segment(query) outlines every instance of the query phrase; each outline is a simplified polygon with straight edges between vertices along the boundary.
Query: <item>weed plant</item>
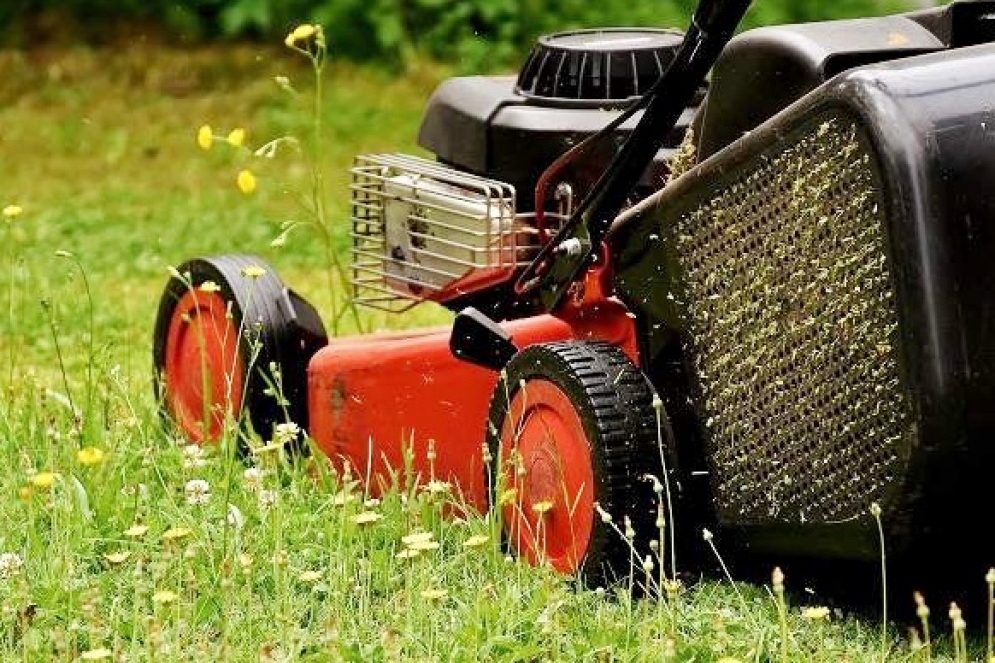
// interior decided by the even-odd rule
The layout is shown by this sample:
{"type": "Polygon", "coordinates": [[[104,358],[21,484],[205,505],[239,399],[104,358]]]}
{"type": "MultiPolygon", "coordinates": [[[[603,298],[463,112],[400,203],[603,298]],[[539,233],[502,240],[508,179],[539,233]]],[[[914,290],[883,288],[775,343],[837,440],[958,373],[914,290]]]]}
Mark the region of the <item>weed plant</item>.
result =
{"type": "MultiPolygon", "coordinates": [[[[149,330],[167,265],[190,254],[266,246],[269,234],[282,232],[263,211],[282,199],[282,185],[240,160],[240,150],[213,150],[207,159],[191,159],[190,131],[172,118],[185,112],[224,117],[232,104],[256,106],[258,118],[280,130],[306,127],[266,91],[228,92],[223,98],[175,97],[161,105],[159,83],[144,83],[123,102],[114,100],[113,64],[90,113],[90,125],[60,126],[66,99],[79,106],[96,99],[64,81],[85,79],[74,67],[88,67],[85,56],[49,66],[48,81],[21,92],[0,114],[4,126],[23,129],[3,147],[23,156],[0,191],[2,234],[0,436],[0,660],[259,661],[793,661],[968,660],[963,615],[952,608],[940,643],[924,598],[917,598],[922,625],[915,640],[815,605],[791,605],[784,590],[790,579],[776,572],[769,588],[708,580],[685,587],[674,581],[672,530],[661,518],[655,555],[632,561],[628,579],[610,588],[584,588],[542,566],[525,566],[504,550],[495,516],[466,509],[455,487],[412,474],[412,457],[381,486],[369,481],[360,468],[333,465],[320,452],[292,457],[285,446],[294,430],[280,426],[243,461],[238,455],[240,422],[230,420],[217,446],[188,446],[163,427],[150,385],[149,330]],[[238,207],[224,191],[235,185],[249,197],[238,207]],[[150,120],[163,138],[148,136],[150,120]]],[[[380,148],[364,140],[410,130],[424,91],[411,84],[387,83],[375,71],[336,69],[331,103],[318,110],[345,153],[380,148]],[[376,104],[361,106],[372,81],[399,101],[391,110],[405,119],[388,132],[376,104]]],[[[297,287],[310,288],[316,301],[341,296],[341,285],[331,292],[312,266],[322,253],[303,243],[288,242],[279,255],[297,287]]],[[[313,182],[313,173],[289,171],[287,187],[313,182]]],[[[657,479],[660,513],[669,513],[669,488],[657,479]]],[[[238,149],[248,139],[233,128],[220,136],[238,149]]],[[[342,201],[331,201],[326,219],[343,218],[342,201]]],[[[323,186],[347,190],[330,176],[323,186]]]]}

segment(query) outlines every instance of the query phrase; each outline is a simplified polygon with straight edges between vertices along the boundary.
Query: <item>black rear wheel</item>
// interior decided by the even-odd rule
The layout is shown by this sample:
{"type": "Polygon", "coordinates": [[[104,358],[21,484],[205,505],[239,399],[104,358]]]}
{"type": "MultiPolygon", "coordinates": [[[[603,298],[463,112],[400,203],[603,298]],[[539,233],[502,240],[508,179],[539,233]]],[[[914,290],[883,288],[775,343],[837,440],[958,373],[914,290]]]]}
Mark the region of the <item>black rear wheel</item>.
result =
{"type": "Polygon", "coordinates": [[[570,341],[535,345],[522,350],[508,364],[492,398],[487,438],[493,460],[492,505],[501,508],[505,537],[509,548],[533,561],[547,562],[563,573],[577,573],[590,585],[600,585],[628,575],[631,563],[649,552],[649,542],[657,537],[657,498],[647,474],[662,478],[653,401],[653,391],[645,377],[620,349],[608,343],[570,341]],[[624,535],[627,517],[635,534],[631,548],[624,535]]]}

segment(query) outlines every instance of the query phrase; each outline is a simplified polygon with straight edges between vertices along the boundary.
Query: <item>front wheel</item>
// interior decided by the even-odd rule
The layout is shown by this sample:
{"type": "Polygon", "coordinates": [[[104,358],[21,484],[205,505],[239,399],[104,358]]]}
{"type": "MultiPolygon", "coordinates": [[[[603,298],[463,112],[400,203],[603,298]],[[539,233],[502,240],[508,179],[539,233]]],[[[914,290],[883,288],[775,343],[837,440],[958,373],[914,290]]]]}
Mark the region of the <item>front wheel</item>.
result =
{"type": "Polygon", "coordinates": [[[519,353],[506,365],[491,402],[487,438],[492,459],[492,504],[501,510],[505,540],[513,551],[534,562],[547,562],[563,573],[578,574],[591,586],[609,583],[628,574],[631,564],[649,552],[649,541],[656,539],[657,496],[645,475],[661,476],[652,388],[641,372],[619,348],[608,343],[567,341],[530,346],[519,353]],[[629,541],[625,537],[627,517],[636,536],[629,541]]]}
{"type": "Polygon", "coordinates": [[[242,254],[193,259],[180,266],[168,283],[161,298],[154,334],[155,391],[165,419],[192,443],[216,442],[221,438],[227,421],[239,422],[242,431],[252,430],[266,441],[271,438],[276,424],[291,421],[303,430],[307,427],[306,368],[312,354],[327,342],[324,327],[312,307],[284,286],[273,268],[260,259],[242,254]]]}

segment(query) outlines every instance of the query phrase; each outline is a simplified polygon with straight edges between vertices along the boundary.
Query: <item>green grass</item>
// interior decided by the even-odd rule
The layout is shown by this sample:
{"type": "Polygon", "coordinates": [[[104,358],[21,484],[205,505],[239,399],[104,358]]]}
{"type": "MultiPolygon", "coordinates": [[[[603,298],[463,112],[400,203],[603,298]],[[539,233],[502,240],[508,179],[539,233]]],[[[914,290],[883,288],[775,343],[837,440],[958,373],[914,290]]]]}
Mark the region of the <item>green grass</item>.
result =
{"type": "MultiPolygon", "coordinates": [[[[256,252],[278,267],[285,280],[324,311],[333,304],[319,241],[298,233],[280,251],[269,247],[284,221],[295,218],[297,192],[307,190],[309,170],[289,154],[261,164],[220,143],[206,153],[195,146],[196,127],[207,122],[219,132],[245,126],[253,146],[280,135],[307,132],[309,116],[271,81],[288,74],[307,96],[309,71],[284,49],[235,46],[186,52],[138,43],[112,51],[72,50],[0,54],[0,153],[3,165],[0,206],[17,203],[24,213],[0,223],[0,556],[0,660],[47,661],[108,654],[118,660],[399,660],[596,661],[723,660],[882,660],[880,625],[847,618],[814,619],[794,604],[785,608],[768,588],[705,582],[659,600],[631,600],[628,586],[598,592],[504,556],[492,520],[478,513],[452,519],[453,495],[422,490],[402,475],[380,501],[371,501],[353,477],[336,475],[321,455],[294,462],[277,453],[255,459],[261,478],[246,477],[230,440],[201,454],[174,441],[159,425],[151,385],[151,330],[168,267],[193,256],[226,252],[256,252]],[[439,545],[404,560],[404,535],[428,531],[439,545]],[[234,174],[251,164],[259,187],[249,198],[238,193],[234,174]],[[83,446],[103,451],[101,459],[77,455],[83,446]],[[379,519],[362,525],[365,511],[379,519]]],[[[336,248],[345,246],[348,165],[355,152],[418,150],[413,143],[424,101],[445,71],[427,66],[399,79],[371,69],[335,64],[327,72],[324,120],[327,142],[323,155],[336,248]]],[[[437,322],[447,316],[427,308],[399,318],[372,315],[366,323],[374,328],[437,322]]],[[[888,634],[888,659],[909,658],[908,640],[888,634]]]]}

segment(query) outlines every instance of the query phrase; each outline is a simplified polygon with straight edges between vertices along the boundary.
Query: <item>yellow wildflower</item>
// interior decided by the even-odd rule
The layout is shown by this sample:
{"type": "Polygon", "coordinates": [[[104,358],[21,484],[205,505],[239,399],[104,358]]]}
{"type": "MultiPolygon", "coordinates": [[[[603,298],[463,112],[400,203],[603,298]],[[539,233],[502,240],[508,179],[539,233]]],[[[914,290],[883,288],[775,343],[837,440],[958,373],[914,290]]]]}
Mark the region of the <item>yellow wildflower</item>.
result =
{"type": "Polygon", "coordinates": [[[470,538],[463,542],[463,546],[467,548],[479,548],[486,544],[490,539],[489,535],[478,534],[470,537],[470,538]]]}
{"type": "Polygon", "coordinates": [[[830,608],[823,606],[816,606],[814,607],[807,607],[802,610],[802,614],[804,618],[814,621],[818,621],[826,619],[830,616],[830,608]]]}
{"type": "Polygon", "coordinates": [[[322,575],[320,571],[314,570],[308,570],[303,572],[299,575],[299,579],[303,582],[308,583],[314,583],[321,579],[322,575]]]}
{"type": "Polygon", "coordinates": [[[101,660],[110,658],[114,655],[108,648],[98,648],[96,649],[88,650],[80,655],[81,660],[101,660]]]}
{"type": "Polygon", "coordinates": [[[220,292],[220,286],[215,282],[211,280],[207,280],[200,284],[198,288],[203,292],[211,293],[220,292]]]}
{"type": "Polygon", "coordinates": [[[431,540],[427,540],[423,541],[417,541],[408,545],[408,548],[412,550],[425,551],[437,549],[441,546],[437,541],[431,540]]]}
{"type": "Polygon", "coordinates": [[[242,275],[248,278],[255,279],[259,278],[266,274],[266,270],[261,267],[257,265],[249,265],[241,270],[242,275]]]}
{"type": "Polygon", "coordinates": [[[239,189],[243,194],[248,195],[253,193],[257,187],[257,180],[253,173],[247,169],[243,169],[237,174],[236,182],[239,189]]]}
{"type": "Polygon", "coordinates": [[[31,486],[23,486],[19,488],[18,495],[22,500],[26,500],[31,498],[33,494],[33,490],[32,490],[31,486]]]}
{"type": "Polygon", "coordinates": [[[86,446],[78,450],[77,455],[77,459],[79,463],[85,466],[91,466],[96,465],[102,462],[105,456],[105,452],[100,448],[93,446],[86,446]]]}
{"type": "Polygon", "coordinates": [[[149,530],[148,526],[136,523],[124,531],[124,535],[133,538],[137,538],[142,536],[149,530]]]}
{"type": "Polygon", "coordinates": [[[131,553],[128,551],[118,551],[120,552],[108,553],[104,554],[104,559],[108,562],[115,565],[120,564],[127,560],[130,556],[131,553]]]}
{"type": "Polygon", "coordinates": [[[11,204],[4,207],[2,211],[3,216],[8,219],[12,219],[22,214],[23,210],[21,206],[16,204],[11,204]]]}
{"type": "Polygon", "coordinates": [[[318,32],[318,28],[316,26],[309,24],[303,24],[298,26],[288,34],[284,41],[285,45],[292,48],[296,46],[299,42],[303,42],[314,36],[318,32]]]}
{"type": "Polygon", "coordinates": [[[246,135],[246,129],[238,127],[232,130],[227,137],[227,142],[234,147],[241,147],[244,143],[246,135]]]}
{"type": "Polygon", "coordinates": [[[58,478],[58,474],[51,472],[39,472],[31,477],[31,484],[36,488],[44,490],[50,489],[58,478]]]}
{"type": "Polygon", "coordinates": [[[354,501],[357,499],[355,495],[347,491],[343,491],[336,494],[333,498],[333,504],[337,506],[342,506],[346,504],[354,501]]]}
{"type": "Polygon", "coordinates": [[[448,591],[444,589],[439,589],[426,589],[420,592],[421,597],[426,599],[432,601],[438,600],[445,597],[448,593],[448,591]]]}
{"type": "Polygon", "coordinates": [[[430,541],[434,538],[433,532],[423,531],[416,532],[411,533],[402,537],[402,543],[405,545],[410,547],[430,541]]]}
{"type": "Polygon", "coordinates": [[[361,525],[373,523],[381,519],[383,516],[377,512],[369,511],[365,511],[354,515],[350,518],[355,524],[361,525]]]}
{"type": "Polygon", "coordinates": [[[190,535],[193,531],[189,528],[185,527],[175,527],[168,530],[162,534],[162,539],[167,542],[171,541],[175,541],[190,535]]]}
{"type": "Polygon", "coordinates": [[[433,479],[423,486],[424,491],[432,495],[447,493],[450,489],[450,483],[434,479],[433,479]]]}
{"type": "Polygon", "coordinates": [[[532,505],[532,509],[537,515],[542,515],[550,511],[553,507],[553,502],[549,500],[544,500],[535,503],[532,505]]]}
{"type": "Polygon", "coordinates": [[[199,147],[205,150],[210,150],[212,146],[214,137],[212,129],[209,125],[205,124],[198,129],[196,140],[199,147]]]}
{"type": "Polygon", "coordinates": [[[173,602],[178,598],[178,595],[174,592],[170,590],[159,590],[153,594],[152,599],[154,603],[165,604],[173,602]]]}
{"type": "Polygon", "coordinates": [[[505,506],[509,505],[513,503],[517,497],[517,489],[512,488],[502,491],[498,498],[498,504],[501,506],[505,506]]]}

